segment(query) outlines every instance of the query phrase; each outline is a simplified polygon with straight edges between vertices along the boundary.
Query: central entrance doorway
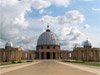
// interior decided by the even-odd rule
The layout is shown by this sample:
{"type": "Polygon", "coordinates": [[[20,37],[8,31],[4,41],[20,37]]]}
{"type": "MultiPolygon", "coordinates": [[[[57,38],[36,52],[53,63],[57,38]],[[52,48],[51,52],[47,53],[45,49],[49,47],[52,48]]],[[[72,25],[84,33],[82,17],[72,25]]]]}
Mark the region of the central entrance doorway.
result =
{"type": "Polygon", "coordinates": [[[50,52],[47,52],[46,55],[47,59],[50,59],[50,52]]]}

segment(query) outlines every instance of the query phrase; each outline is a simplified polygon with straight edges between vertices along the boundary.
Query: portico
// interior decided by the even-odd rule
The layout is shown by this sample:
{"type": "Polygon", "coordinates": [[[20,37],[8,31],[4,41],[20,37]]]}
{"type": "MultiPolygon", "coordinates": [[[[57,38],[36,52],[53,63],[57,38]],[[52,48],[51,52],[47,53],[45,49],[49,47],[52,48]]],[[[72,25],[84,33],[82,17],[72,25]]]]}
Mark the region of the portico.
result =
{"type": "Polygon", "coordinates": [[[42,52],[44,51],[40,52],[42,51],[38,52],[38,57],[39,55],[38,59],[60,59],[60,52],[58,51],[59,52],[50,51],[52,52],[48,51],[46,51],[42,52]]]}

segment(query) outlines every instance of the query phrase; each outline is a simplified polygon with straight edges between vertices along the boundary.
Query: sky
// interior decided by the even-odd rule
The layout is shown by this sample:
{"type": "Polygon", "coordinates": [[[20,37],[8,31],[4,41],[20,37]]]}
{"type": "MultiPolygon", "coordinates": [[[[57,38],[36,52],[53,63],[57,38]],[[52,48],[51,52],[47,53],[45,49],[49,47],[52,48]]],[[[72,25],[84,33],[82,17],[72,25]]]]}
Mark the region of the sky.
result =
{"type": "Polygon", "coordinates": [[[100,4],[99,6],[100,0],[0,0],[0,48],[4,48],[7,41],[10,40],[13,44],[14,47],[23,47],[24,50],[36,50],[37,41],[40,35],[46,30],[47,26],[48,23],[50,27],[49,27],[52,32],[54,32],[59,40],[61,47],[62,50],[73,50],[76,44],[77,47],[82,47],[85,40],[86,42],[87,38],[91,43],[93,48],[94,47],[98,47],[100,48],[100,8],[100,4]]]}

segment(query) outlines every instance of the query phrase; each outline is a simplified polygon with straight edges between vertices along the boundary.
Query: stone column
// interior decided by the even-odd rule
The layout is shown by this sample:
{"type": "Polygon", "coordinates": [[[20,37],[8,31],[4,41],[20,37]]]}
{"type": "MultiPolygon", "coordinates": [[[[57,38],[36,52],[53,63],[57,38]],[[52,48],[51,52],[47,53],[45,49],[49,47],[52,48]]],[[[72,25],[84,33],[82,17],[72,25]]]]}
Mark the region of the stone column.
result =
{"type": "Polygon", "coordinates": [[[63,52],[61,53],[62,59],[64,59],[63,56],[63,52]]]}
{"type": "Polygon", "coordinates": [[[97,60],[99,60],[99,51],[97,51],[97,60]]]}
{"type": "Polygon", "coordinates": [[[16,52],[17,54],[16,59],[17,57],[17,61],[19,61],[19,55],[18,51],[19,53],[18,49],[16,52]]]}
{"type": "Polygon", "coordinates": [[[25,53],[22,53],[22,60],[25,60],[25,53]]]}
{"type": "Polygon", "coordinates": [[[80,50],[78,50],[78,60],[80,60],[80,50]]]}
{"type": "Polygon", "coordinates": [[[91,60],[91,50],[88,51],[88,57],[89,55],[88,60],[91,60]]]}
{"type": "Polygon", "coordinates": [[[64,52],[64,59],[66,59],[66,52],[64,52]]]}
{"type": "Polygon", "coordinates": [[[19,50],[17,53],[17,58],[19,62],[19,50]]]}
{"type": "Polygon", "coordinates": [[[41,59],[41,52],[39,52],[39,59],[41,59]]]}
{"type": "Polygon", "coordinates": [[[20,61],[20,51],[18,51],[18,61],[20,61]]]}
{"type": "Polygon", "coordinates": [[[2,60],[2,51],[0,51],[0,63],[2,60]]]}
{"type": "Polygon", "coordinates": [[[0,52],[0,63],[2,61],[1,58],[2,58],[1,51],[0,52]]]}
{"type": "Polygon", "coordinates": [[[93,60],[96,60],[96,53],[94,49],[93,52],[93,60]]]}
{"type": "Polygon", "coordinates": [[[21,61],[21,57],[20,52],[19,50],[19,61],[21,61]]]}
{"type": "Polygon", "coordinates": [[[58,59],[60,59],[60,52],[58,52],[58,59]]]}
{"type": "Polygon", "coordinates": [[[96,60],[98,60],[98,56],[99,58],[98,53],[99,53],[96,49],[96,60]]]}
{"type": "Polygon", "coordinates": [[[50,52],[50,59],[53,59],[53,52],[50,52]]]}
{"type": "Polygon", "coordinates": [[[16,49],[14,52],[14,61],[16,61],[16,49]]]}
{"type": "Polygon", "coordinates": [[[76,52],[77,59],[78,61],[78,49],[76,52]]]}
{"type": "Polygon", "coordinates": [[[44,59],[47,59],[46,52],[44,52],[44,59]]]}
{"type": "Polygon", "coordinates": [[[66,52],[66,59],[68,59],[68,52],[66,52]]]}
{"type": "Polygon", "coordinates": [[[99,53],[99,61],[100,59],[100,51],[98,51],[99,53]]]}
{"type": "Polygon", "coordinates": [[[27,59],[30,60],[30,53],[27,53],[28,56],[27,59]]]}
{"type": "Polygon", "coordinates": [[[2,61],[4,61],[4,50],[2,53],[2,61]]]}
{"type": "Polygon", "coordinates": [[[50,59],[52,59],[52,52],[50,52],[50,59]]]}
{"type": "Polygon", "coordinates": [[[87,62],[89,59],[89,50],[87,50],[87,62]]]}
{"type": "Polygon", "coordinates": [[[82,60],[82,50],[80,50],[80,60],[82,60]]]}
{"type": "Polygon", "coordinates": [[[10,61],[10,49],[8,49],[8,61],[10,61]]]}
{"type": "Polygon", "coordinates": [[[18,61],[18,51],[16,49],[16,61],[18,61]]]}
{"type": "Polygon", "coordinates": [[[34,53],[32,53],[32,60],[34,60],[34,53]]]}
{"type": "Polygon", "coordinates": [[[85,49],[84,54],[84,60],[86,61],[87,54],[85,49]]]}

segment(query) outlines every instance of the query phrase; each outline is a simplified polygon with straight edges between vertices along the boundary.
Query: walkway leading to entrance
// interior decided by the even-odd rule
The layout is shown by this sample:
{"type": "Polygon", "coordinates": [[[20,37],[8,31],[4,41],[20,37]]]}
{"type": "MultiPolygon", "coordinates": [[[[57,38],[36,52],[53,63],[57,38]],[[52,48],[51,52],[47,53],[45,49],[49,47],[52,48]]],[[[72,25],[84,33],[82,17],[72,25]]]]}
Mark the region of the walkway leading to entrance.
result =
{"type": "Polygon", "coordinates": [[[3,74],[0,75],[97,75],[86,71],[85,71],[75,68],[65,65],[52,61],[48,60],[49,61],[45,60],[41,62],[34,65],[32,65],[18,69],[13,71],[7,72],[3,74]]]}

